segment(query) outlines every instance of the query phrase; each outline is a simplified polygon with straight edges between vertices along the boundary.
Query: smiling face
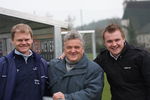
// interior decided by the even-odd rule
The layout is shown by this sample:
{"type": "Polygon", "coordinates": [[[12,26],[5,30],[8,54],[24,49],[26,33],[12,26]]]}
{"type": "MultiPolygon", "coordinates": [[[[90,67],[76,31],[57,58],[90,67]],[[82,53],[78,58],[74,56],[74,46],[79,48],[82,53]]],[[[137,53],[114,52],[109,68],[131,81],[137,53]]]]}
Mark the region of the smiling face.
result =
{"type": "Polygon", "coordinates": [[[81,41],[82,40],[76,39],[73,39],[69,40],[65,42],[64,43],[64,52],[67,58],[70,62],[75,62],[79,61],[82,57],[84,53],[84,50],[83,45],[81,41]]]}
{"type": "Polygon", "coordinates": [[[15,46],[16,50],[26,55],[29,55],[29,51],[32,45],[33,41],[32,37],[31,37],[30,33],[28,33],[22,32],[24,33],[20,32],[16,32],[14,35],[14,37],[12,41],[13,45],[15,46]]]}
{"type": "Polygon", "coordinates": [[[122,37],[124,36],[122,36],[120,31],[118,30],[115,31],[111,33],[110,34],[107,30],[104,34],[104,44],[105,46],[112,55],[115,56],[119,55],[124,47],[125,40],[126,39],[122,37]]]}

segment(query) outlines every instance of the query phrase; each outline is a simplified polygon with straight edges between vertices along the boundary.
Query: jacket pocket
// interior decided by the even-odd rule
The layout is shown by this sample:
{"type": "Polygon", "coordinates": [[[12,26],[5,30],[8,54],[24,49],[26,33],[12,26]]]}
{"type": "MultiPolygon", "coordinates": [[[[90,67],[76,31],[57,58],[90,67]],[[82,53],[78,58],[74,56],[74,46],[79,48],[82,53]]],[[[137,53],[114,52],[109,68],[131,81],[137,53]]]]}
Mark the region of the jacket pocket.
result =
{"type": "Polygon", "coordinates": [[[136,83],[136,82],[140,80],[140,73],[139,68],[135,65],[131,65],[133,66],[127,66],[123,67],[123,69],[122,73],[124,77],[125,81],[130,82],[136,83]]]}

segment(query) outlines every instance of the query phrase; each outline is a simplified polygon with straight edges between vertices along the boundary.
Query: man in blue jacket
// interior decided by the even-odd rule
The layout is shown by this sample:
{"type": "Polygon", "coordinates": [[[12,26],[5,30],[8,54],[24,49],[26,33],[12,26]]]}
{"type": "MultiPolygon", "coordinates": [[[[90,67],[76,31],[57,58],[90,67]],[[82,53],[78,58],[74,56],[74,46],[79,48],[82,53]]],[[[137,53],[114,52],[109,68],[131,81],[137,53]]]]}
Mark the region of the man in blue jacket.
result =
{"type": "Polygon", "coordinates": [[[41,57],[31,50],[32,42],[33,44],[32,29],[26,24],[18,24],[14,26],[13,25],[11,32],[11,37],[13,46],[14,44],[15,49],[6,56],[1,58],[0,61],[0,100],[42,100],[43,95],[44,95],[46,79],[47,79],[47,64],[45,60],[41,58],[41,57]]]}
{"type": "Polygon", "coordinates": [[[53,100],[96,100],[100,100],[103,87],[103,71],[101,67],[97,64],[87,58],[84,53],[84,42],[80,34],[76,32],[72,32],[67,34],[66,34],[64,38],[64,48],[65,58],[63,59],[54,59],[50,61],[50,66],[48,70],[49,72],[48,74],[50,81],[51,94],[53,95],[53,100]]]}

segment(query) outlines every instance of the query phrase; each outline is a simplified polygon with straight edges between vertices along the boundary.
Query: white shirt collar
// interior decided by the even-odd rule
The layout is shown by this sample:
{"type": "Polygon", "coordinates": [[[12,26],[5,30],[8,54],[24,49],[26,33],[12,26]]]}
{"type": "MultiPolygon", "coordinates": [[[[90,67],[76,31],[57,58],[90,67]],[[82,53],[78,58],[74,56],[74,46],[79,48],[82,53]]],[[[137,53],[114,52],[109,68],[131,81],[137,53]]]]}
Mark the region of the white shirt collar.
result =
{"type": "Polygon", "coordinates": [[[116,56],[114,56],[110,51],[110,56],[114,58],[116,60],[119,58],[120,54],[119,54],[116,56]]]}
{"type": "Polygon", "coordinates": [[[29,49],[30,54],[28,55],[26,55],[20,52],[15,49],[15,54],[23,56],[23,58],[24,58],[26,63],[27,63],[27,59],[34,53],[30,50],[29,49]]]}

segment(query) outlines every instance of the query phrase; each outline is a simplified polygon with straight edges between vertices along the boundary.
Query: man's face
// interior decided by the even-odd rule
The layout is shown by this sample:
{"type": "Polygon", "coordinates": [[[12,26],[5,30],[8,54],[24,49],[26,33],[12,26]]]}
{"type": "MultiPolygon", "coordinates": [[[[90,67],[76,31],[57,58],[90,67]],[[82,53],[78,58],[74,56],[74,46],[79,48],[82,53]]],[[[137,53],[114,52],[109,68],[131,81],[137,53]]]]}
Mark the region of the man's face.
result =
{"type": "Polygon", "coordinates": [[[84,52],[84,50],[82,42],[78,39],[71,39],[73,40],[69,40],[65,42],[64,43],[64,52],[67,58],[70,62],[75,62],[79,61],[82,57],[84,52]]]}
{"type": "Polygon", "coordinates": [[[23,33],[17,32],[16,34],[15,32],[14,39],[13,38],[12,42],[16,49],[17,50],[22,53],[28,55],[29,55],[29,49],[31,48],[33,41],[33,39],[32,39],[30,34],[28,33],[23,33]]]}
{"type": "Polygon", "coordinates": [[[104,44],[106,48],[107,48],[110,53],[111,51],[111,54],[115,56],[119,55],[124,47],[125,40],[122,36],[120,31],[118,30],[114,31],[116,32],[111,33],[105,32],[104,37],[105,41],[104,39],[104,44]]]}

